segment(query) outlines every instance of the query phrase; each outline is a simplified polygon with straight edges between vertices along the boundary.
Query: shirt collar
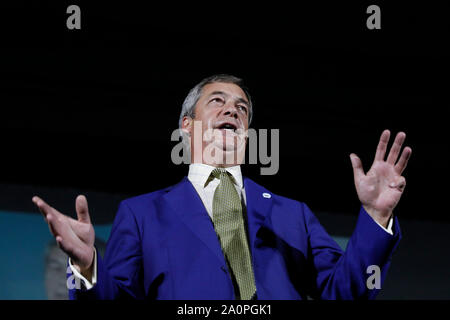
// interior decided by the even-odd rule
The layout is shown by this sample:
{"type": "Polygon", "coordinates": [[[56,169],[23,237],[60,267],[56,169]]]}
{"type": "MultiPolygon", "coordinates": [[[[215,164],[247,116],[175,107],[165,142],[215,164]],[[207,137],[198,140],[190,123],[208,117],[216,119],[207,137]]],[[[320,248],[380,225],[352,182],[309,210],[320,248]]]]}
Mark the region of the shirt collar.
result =
{"type": "MultiPolygon", "coordinates": [[[[192,183],[196,183],[204,186],[211,173],[216,167],[204,164],[198,163],[193,163],[189,165],[189,169],[188,178],[192,183]]],[[[234,178],[238,187],[241,188],[243,187],[243,182],[241,170],[240,165],[225,168],[234,178]]]]}

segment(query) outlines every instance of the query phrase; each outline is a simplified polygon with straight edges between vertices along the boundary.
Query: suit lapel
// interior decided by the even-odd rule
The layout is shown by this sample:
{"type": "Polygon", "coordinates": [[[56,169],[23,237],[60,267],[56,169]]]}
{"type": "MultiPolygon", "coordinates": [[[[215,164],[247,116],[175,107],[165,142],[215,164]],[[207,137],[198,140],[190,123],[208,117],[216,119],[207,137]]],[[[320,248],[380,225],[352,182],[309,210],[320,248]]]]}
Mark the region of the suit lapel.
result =
{"type": "Polygon", "coordinates": [[[255,250],[263,243],[265,235],[257,233],[264,227],[272,230],[271,225],[270,213],[273,206],[273,202],[271,193],[248,178],[244,178],[244,185],[246,194],[247,210],[248,224],[249,238],[255,277],[255,281],[258,299],[266,299],[270,298],[270,285],[268,286],[267,278],[271,279],[266,273],[264,267],[260,268],[267,263],[267,255],[261,255],[261,252],[255,250]]]}
{"type": "Polygon", "coordinates": [[[246,194],[247,210],[248,223],[249,235],[250,246],[253,252],[255,251],[253,249],[256,243],[258,230],[263,226],[269,227],[270,219],[267,219],[272,208],[273,202],[271,197],[271,193],[248,178],[244,178],[244,185],[246,194]]]}
{"type": "Polygon", "coordinates": [[[223,267],[226,265],[219,241],[216,234],[211,220],[197,192],[187,177],[184,177],[182,181],[178,184],[164,196],[167,205],[173,209],[179,216],[181,220],[214,254],[219,260],[223,267]]]}
{"type": "MultiPolygon", "coordinates": [[[[200,240],[205,244],[219,260],[222,266],[226,267],[226,263],[221,248],[220,243],[215,232],[212,222],[197,192],[188,179],[184,176],[183,180],[164,195],[166,205],[176,212],[180,219],[193,233],[200,240]]],[[[245,177],[244,184],[246,195],[246,207],[248,223],[249,239],[249,246],[253,252],[258,239],[257,238],[258,230],[263,226],[270,228],[270,219],[267,219],[271,210],[273,203],[271,198],[264,197],[262,194],[271,195],[271,193],[251,180],[245,177]]]]}

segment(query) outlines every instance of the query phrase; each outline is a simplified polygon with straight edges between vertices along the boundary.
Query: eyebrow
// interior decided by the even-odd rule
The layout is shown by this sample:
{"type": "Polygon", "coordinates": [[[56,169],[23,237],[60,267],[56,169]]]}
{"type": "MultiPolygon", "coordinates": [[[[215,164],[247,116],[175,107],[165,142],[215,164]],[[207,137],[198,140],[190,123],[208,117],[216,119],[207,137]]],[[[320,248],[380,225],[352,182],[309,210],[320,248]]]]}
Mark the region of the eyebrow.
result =
{"type": "MultiPolygon", "coordinates": [[[[230,96],[228,94],[222,91],[215,91],[208,95],[210,96],[208,97],[210,97],[214,95],[230,96]]],[[[242,98],[238,98],[237,101],[244,104],[248,107],[249,107],[249,103],[246,99],[242,98]]]]}

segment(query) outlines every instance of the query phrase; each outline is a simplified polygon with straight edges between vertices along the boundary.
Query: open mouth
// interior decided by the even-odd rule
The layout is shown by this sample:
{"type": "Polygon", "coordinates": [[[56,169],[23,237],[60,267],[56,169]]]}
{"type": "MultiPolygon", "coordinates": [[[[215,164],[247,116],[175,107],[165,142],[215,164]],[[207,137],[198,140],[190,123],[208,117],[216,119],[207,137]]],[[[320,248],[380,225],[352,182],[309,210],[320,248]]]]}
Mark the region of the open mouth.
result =
{"type": "Polygon", "coordinates": [[[231,131],[231,132],[235,132],[237,128],[234,124],[228,123],[225,123],[221,124],[221,125],[217,127],[217,129],[231,131]]]}

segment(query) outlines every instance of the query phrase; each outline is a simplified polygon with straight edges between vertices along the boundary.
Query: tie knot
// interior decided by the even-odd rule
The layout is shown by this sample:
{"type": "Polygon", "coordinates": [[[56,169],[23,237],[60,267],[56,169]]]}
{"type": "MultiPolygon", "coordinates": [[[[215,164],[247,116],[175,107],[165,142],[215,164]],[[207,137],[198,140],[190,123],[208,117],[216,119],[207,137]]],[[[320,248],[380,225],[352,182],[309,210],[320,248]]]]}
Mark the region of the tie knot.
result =
{"type": "Polygon", "coordinates": [[[220,180],[225,176],[226,176],[228,172],[225,169],[217,168],[215,169],[211,172],[211,176],[220,180]]]}
{"type": "Polygon", "coordinates": [[[236,184],[236,182],[234,178],[229,172],[222,168],[215,168],[211,173],[205,184],[205,187],[215,178],[219,179],[222,183],[225,180],[229,180],[234,184],[236,184]]]}

